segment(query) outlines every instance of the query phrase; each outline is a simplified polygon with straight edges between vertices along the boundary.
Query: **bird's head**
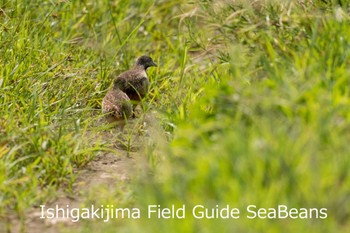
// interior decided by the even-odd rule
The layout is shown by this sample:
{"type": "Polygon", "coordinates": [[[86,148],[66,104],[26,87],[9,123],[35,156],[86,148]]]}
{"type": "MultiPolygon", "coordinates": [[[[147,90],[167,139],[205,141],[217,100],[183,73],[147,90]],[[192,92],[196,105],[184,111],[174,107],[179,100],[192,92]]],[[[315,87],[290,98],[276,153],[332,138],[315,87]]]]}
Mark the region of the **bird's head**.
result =
{"type": "Polygon", "coordinates": [[[151,57],[147,56],[142,56],[138,58],[136,64],[137,66],[141,66],[144,67],[145,70],[150,67],[153,66],[157,67],[157,64],[153,61],[151,57]]]}

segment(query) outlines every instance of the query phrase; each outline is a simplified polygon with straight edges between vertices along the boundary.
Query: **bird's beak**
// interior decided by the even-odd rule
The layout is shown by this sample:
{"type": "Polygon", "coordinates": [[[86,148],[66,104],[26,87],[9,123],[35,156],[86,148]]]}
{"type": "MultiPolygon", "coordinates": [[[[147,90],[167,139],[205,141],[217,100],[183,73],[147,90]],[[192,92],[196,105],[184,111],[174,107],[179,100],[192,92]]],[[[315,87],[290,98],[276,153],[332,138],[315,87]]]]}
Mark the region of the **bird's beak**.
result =
{"type": "Polygon", "coordinates": [[[154,62],[152,62],[152,65],[156,67],[157,67],[157,64],[154,62]]]}

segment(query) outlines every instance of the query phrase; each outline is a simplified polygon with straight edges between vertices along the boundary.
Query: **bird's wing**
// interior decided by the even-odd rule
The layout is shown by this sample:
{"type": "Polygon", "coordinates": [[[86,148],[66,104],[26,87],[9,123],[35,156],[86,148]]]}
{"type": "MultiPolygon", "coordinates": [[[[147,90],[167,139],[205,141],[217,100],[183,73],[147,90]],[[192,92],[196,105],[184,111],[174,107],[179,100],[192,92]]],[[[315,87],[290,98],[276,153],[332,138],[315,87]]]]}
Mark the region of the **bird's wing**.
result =
{"type": "Polygon", "coordinates": [[[116,83],[119,89],[125,92],[126,93],[136,93],[142,97],[145,96],[148,91],[149,81],[145,72],[140,72],[130,71],[122,74],[116,79],[116,83]]]}
{"type": "Polygon", "coordinates": [[[126,92],[136,92],[142,97],[146,95],[148,91],[149,83],[149,81],[147,77],[143,76],[138,76],[138,77],[131,79],[130,78],[127,82],[127,85],[126,92]]]}

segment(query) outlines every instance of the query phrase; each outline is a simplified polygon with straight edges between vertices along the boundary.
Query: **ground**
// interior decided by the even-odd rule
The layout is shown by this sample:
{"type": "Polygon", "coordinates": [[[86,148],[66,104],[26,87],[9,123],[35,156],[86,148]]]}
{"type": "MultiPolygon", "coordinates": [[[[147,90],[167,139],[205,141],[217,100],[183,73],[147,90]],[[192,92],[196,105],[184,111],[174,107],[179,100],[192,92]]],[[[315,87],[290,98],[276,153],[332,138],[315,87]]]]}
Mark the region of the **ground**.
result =
{"type": "MultiPolygon", "coordinates": [[[[75,169],[76,179],[73,185],[72,191],[67,193],[62,186],[57,192],[56,197],[45,204],[46,208],[51,208],[57,205],[64,208],[68,205],[71,208],[75,208],[89,206],[95,202],[98,198],[104,198],[103,194],[117,194],[121,192],[122,198],[126,198],[127,194],[130,189],[131,180],[137,176],[138,169],[144,169],[144,155],[142,155],[142,151],[137,145],[141,146],[145,139],[150,137],[145,134],[141,136],[133,128],[142,126],[142,132],[159,131],[159,125],[155,116],[150,113],[140,119],[129,119],[127,126],[121,121],[115,122],[113,119],[104,117],[98,124],[110,124],[109,129],[93,135],[89,135],[92,140],[100,139],[110,145],[114,145],[111,152],[101,152],[90,162],[85,166],[79,169],[75,169]],[[130,152],[120,142],[130,136],[131,132],[133,140],[133,147],[130,152]]],[[[41,214],[41,210],[40,206],[36,206],[27,211],[25,217],[22,221],[14,215],[9,217],[6,222],[0,222],[0,229],[9,229],[4,231],[13,233],[22,232],[30,233],[45,232],[51,233],[70,232],[74,229],[78,230],[82,228],[82,221],[75,222],[70,218],[66,218],[40,219],[41,214]]]]}

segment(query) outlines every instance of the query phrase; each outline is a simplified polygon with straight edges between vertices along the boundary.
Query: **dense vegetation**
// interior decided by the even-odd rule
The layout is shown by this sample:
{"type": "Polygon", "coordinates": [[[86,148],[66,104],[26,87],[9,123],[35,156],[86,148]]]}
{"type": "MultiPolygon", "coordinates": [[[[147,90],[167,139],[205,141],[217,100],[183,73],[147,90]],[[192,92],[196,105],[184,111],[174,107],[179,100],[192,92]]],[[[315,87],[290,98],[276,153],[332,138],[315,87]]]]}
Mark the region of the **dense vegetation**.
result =
{"type": "MultiPolygon", "coordinates": [[[[28,1],[4,1],[0,3],[0,193],[0,217],[15,213],[22,217],[25,210],[54,196],[57,187],[66,186],[68,191],[74,180],[73,168],[83,166],[91,160],[97,152],[109,149],[101,142],[91,140],[91,135],[104,129],[92,126],[101,117],[100,103],[110,83],[109,75],[130,68],[137,55],[150,54],[160,66],[148,72],[152,82],[151,92],[144,104],[145,114],[157,110],[162,130],[152,134],[140,156],[147,158],[149,167],[132,186],[133,197],[126,203],[143,207],[155,203],[165,207],[186,205],[188,209],[198,204],[238,207],[243,210],[249,205],[267,208],[281,204],[297,208],[328,208],[328,218],[307,220],[249,219],[243,217],[238,220],[199,220],[189,217],[184,220],[152,220],[118,221],[109,223],[85,222],[82,231],[101,229],[112,232],[121,225],[142,232],[344,232],[350,231],[350,180],[349,176],[350,104],[350,47],[349,4],[345,1],[171,1],[28,1]]],[[[115,201],[111,193],[98,196],[102,201],[115,201]]]]}

